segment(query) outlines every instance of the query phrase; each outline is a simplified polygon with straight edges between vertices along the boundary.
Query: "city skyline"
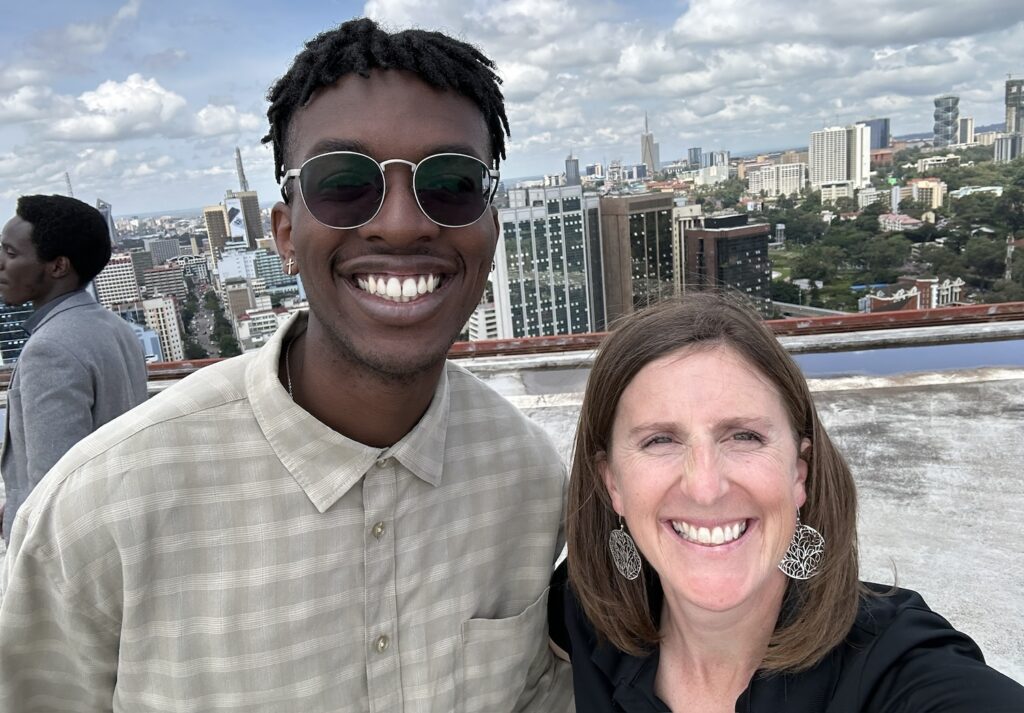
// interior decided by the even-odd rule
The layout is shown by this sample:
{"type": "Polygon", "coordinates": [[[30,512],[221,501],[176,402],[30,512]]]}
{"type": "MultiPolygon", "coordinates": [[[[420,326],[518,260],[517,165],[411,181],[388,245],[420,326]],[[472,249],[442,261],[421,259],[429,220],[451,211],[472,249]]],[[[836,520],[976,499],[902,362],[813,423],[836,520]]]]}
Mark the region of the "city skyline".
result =
{"type": "Polygon", "coordinates": [[[1006,74],[1023,77],[1024,5],[1006,0],[975,3],[934,2],[926,8],[902,9],[883,2],[805,4],[798,12],[776,0],[752,7],[736,0],[693,0],[687,3],[642,3],[533,0],[421,4],[405,0],[341,2],[305,7],[255,0],[242,6],[222,0],[171,7],[144,0],[107,0],[87,4],[64,1],[8,8],[0,40],[0,206],[9,217],[17,194],[65,192],[64,171],[69,173],[77,198],[109,201],[116,216],[209,206],[237,187],[234,148],[239,145],[250,185],[265,203],[276,196],[271,154],[259,141],[266,131],[265,91],[309,37],[351,17],[366,14],[392,27],[420,26],[452,32],[478,45],[496,60],[503,78],[512,135],[502,173],[506,178],[560,172],[570,150],[584,164],[620,159],[626,164],[640,163],[639,140],[646,111],[664,164],[685,156],[690,146],[733,152],[807,145],[811,131],[874,117],[890,117],[893,135],[931,131],[934,96],[949,93],[960,96],[960,116],[973,117],[978,127],[1003,121],[1006,74]]]}

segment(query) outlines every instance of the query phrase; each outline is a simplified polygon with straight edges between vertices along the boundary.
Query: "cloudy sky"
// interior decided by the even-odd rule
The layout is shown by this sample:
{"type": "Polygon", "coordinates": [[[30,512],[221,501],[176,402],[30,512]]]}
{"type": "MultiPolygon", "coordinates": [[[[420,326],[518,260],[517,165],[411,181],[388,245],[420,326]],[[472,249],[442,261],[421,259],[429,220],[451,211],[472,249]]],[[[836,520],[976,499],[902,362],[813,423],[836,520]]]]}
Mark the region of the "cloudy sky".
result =
{"type": "Polygon", "coordinates": [[[6,5],[0,25],[0,213],[11,215],[17,194],[64,191],[63,172],[69,172],[76,196],[92,203],[98,196],[112,203],[117,215],[197,207],[218,202],[227,188],[236,188],[233,147],[240,146],[249,180],[266,202],[276,194],[270,152],[258,142],[266,130],[264,94],[309,36],[354,16],[366,14],[396,28],[411,26],[445,30],[479,45],[500,64],[512,129],[506,178],[557,172],[570,149],[583,161],[639,161],[639,133],[646,110],[664,162],[683,155],[690,146],[741,151],[806,145],[810,130],[876,116],[891,116],[894,134],[931,130],[932,97],[951,91],[961,96],[961,116],[974,116],[977,126],[1003,121],[1003,88],[1007,73],[1024,76],[1024,3],[1019,0],[689,0],[395,0],[291,2],[273,1],[40,0],[6,5]]]}

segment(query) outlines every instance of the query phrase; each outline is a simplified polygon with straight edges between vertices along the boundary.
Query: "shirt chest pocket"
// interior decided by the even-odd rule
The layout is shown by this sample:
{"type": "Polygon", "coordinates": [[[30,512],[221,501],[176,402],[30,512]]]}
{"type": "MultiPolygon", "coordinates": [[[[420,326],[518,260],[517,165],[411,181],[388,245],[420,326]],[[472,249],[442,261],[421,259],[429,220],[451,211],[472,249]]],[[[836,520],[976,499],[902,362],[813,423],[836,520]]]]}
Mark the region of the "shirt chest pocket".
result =
{"type": "Polygon", "coordinates": [[[526,687],[534,685],[547,667],[548,653],[546,628],[548,588],[519,615],[501,619],[470,619],[462,625],[462,650],[457,672],[461,679],[455,690],[459,699],[457,713],[506,713],[511,711],[526,687]]]}

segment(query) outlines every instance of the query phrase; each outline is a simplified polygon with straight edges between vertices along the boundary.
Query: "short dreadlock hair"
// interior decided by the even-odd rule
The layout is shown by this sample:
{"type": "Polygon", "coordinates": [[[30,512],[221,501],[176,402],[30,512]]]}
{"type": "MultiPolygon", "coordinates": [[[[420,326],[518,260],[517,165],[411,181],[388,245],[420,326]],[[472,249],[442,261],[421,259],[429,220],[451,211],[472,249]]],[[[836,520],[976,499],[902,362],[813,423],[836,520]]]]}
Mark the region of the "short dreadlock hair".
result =
{"type": "Polygon", "coordinates": [[[373,69],[410,71],[430,86],[445,90],[452,90],[469,99],[480,109],[488,128],[494,165],[505,158],[505,135],[510,133],[495,63],[472,45],[440,33],[414,29],[393,33],[385,32],[371,19],[361,18],[346,22],[311,39],[296,57],[288,71],[270,89],[267,96],[270,106],[267,112],[271,130],[261,141],[273,143],[276,179],[280,182],[285,172],[285,156],[290,124],[297,110],[307,104],[319,89],[332,85],[342,77],[354,73],[367,78],[373,69]]]}
{"type": "Polygon", "coordinates": [[[79,200],[61,195],[24,195],[17,200],[16,215],[32,225],[31,240],[41,261],[48,262],[62,256],[67,257],[75,271],[81,285],[87,284],[105,267],[111,255],[111,239],[107,222],[97,209],[79,200]]]}

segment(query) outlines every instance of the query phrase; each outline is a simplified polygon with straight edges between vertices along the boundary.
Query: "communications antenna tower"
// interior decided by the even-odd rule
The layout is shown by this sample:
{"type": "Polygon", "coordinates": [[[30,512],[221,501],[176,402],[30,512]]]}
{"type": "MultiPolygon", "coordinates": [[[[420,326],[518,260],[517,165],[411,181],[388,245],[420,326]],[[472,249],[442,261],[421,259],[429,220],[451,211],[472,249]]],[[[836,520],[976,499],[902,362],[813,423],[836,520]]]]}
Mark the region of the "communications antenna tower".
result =
{"type": "Polygon", "coordinates": [[[68,197],[74,197],[72,186],[69,174],[66,170],[64,176],[66,186],[66,190],[68,197]]]}

